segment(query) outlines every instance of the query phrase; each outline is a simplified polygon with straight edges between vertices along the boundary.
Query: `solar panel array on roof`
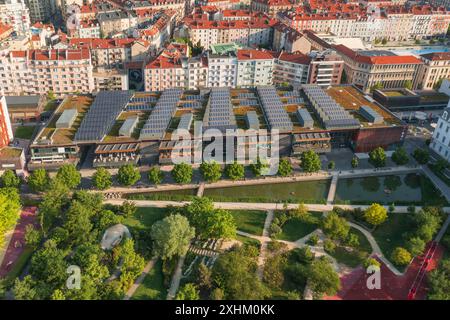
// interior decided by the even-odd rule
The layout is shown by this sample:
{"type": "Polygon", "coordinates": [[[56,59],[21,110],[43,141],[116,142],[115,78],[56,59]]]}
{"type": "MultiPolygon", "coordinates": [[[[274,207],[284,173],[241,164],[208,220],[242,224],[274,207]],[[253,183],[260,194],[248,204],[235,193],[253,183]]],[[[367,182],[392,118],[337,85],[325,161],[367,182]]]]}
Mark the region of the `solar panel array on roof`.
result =
{"type": "Polygon", "coordinates": [[[189,95],[185,96],[184,100],[189,101],[193,101],[202,100],[203,97],[200,95],[189,95]]]}
{"type": "Polygon", "coordinates": [[[257,130],[261,127],[260,126],[257,113],[255,112],[257,111],[250,111],[246,113],[246,117],[245,118],[248,129],[252,129],[257,130]]]}
{"type": "Polygon", "coordinates": [[[372,109],[371,107],[363,105],[363,106],[360,107],[359,112],[360,114],[370,122],[377,124],[383,123],[384,119],[381,115],[372,109]]]}
{"type": "Polygon", "coordinates": [[[134,96],[131,100],[130,102],[134,103],[135,102],[147,103],[152,102],[156,102],[158,99],[154,96],[134,96]]]}
{"type": "Polygon", "coordinates": [[[299,108],[296,113],[298,119],[302,127],[313,128],[314,126],[314,121],[313,119],[307,110],[302,108],[299,108]]]}
{"type": "Polygon", "coordinates": [[[191,113],[186,113],[181,116],[177,129],[180,129],[189,130],[191,126],[193,119],[193,114],[191,113]]]}
{"type": "Polygon", "coordinates": [[[126,107],[126,111],[148,111],[153,109],[153,106],[149,104],[142,104],[138,103],[140,104],[128,104],[126,107]]]}
{"type": "Polygon", "coordinates": [[[326,129],[358,128],[360,125],[359,121],[351,116],[349,112],[346,110],[327,94],[319,85],[312,84],[310,85],[301,85],[304,91],[315,111],[315,112],[322,122],[326,129]]]}
{"type": "Polygon", "coordinates": [[[250,92],[246,92],[242,93],[239,93],[238,96],[239,99],[252,98],[256,98],[255,94],[250,92]]]}
{"type": "Polygon", "coordinates": [[[257,88],[257,90],[265,116],[269,125],[270,129],[277,129],[281,131],[289,131],[293,129],[293,125],[288,114],[284,108],[284,106],[276,90],[273,86],[262,86],[257,88]]]}
{"type": "Polygon", "coordinates": [[[92,105],[85,116],[75,136],[75,141],[90,141],[101,140],[111,129],[114,124],[115,120],[125,107],[132,96],[131,91],[100,91],[97,95],[92,105]]]}
{"type": "Polygon", "coordinates": [[[242,106],[257,106],[258,104],[257,100],[247,99],[243,99],[239,101],[239,105],[242,106]]]}
{"type": "Polygon", "coordinates": [[[181,88],[171,88],[165,90],[161,95],[152,112],[143,127],[140,133],[140,139],[145,139],[154,138],[159,139],[163,138],[165,132],[176,110],[177,105],[183,92],[181,88]]]}
{"type": "Polygon", "coordinates": [[[191,101],[193,102],[185,102],[181,104],[183,105],[179,106],[183,108],[188,108],[199,109],[203,106],[202,105],[201,103],[196,101],[191,101]]]}
{"type": "Polygon", "coordinates": [[[205,129],[210,128],[208,127],[216,128],[220,130],[232,129],[236,129],[237,127],[230,96],[230,89],[226,87],[219,88],[212,88],[211,91],[208,104],[205,113],[203,120],[203,124],[205,129]]]}

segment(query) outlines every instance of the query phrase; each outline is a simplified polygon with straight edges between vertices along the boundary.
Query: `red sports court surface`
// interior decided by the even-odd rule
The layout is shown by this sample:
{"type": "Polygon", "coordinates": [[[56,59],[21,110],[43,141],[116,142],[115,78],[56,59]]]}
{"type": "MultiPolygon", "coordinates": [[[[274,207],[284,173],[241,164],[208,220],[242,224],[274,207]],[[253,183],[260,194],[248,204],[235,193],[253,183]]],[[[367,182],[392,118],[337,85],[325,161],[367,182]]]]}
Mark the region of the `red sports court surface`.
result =
{"type": "MultiPolygon", "coordinates": [[[[326,297],[327,300],[406,300],[412,297],[409,295],[410,290],[414,283],[418,283],[417,279],[422,266],[424,266],[423,270],[426,273],[436,268],[437,264],[443,255],[444,248],[438,244],[433,256],[425,268],[424,261],[424,257],[416,257],[408,268],[406,273],[401,276],[397,276],[388,269],[384,263],[381,263],[381,289],[368,289],[366,283],[367,279],[370,275],[361,267],[355,269],[350,273],[341,278],[341,289],[336,296],[326,297]]],[[[425,299],[427,290],[427,280],[425,275],[418,286],[414,299],[418,300],[425,299]]],[[[425,252],[429,249],[431,244],[429,244],[425,252]]]]}
{"type": "Polygon", "coordinates": [[[17,260],[25,249],[25,229],[28,224],[32,224],[37,225],[37,221],[36,217],[37,213],[37,207],[27,207],[22,210],[20,218],[14,230],[11,240],[9,244],[2,263],[0,267],[0,278],[5,277],[9,271],[13,268],[17,260]]]}

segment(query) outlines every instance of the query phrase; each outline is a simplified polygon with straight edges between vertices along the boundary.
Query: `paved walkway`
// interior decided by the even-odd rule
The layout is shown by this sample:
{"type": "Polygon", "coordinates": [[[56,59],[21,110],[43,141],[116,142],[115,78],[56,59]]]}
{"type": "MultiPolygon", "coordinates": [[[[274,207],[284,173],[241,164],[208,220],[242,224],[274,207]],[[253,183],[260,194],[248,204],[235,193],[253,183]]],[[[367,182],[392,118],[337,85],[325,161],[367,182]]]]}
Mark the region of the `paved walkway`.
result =
{"type": "Polygon", "coordinates": [[[257,275],[260,280],[262,280],[264,268],[264,264],[267,253],[267,248],[268,244],[271,240],[269,236],[269,232],[274,216],[274,212],[273,210],[269,210],[266,217],[263,230],[262,235],[260,242],[261,242],[260,254],[258,258],[258,264],[257,275]]]}
{"type": "Polygon", "coordinates": [[[182,276],[182,267],[183,267],[186,256],[187,255],[182,255],[179,259],[174,273],[172,278],[171,285],[168,292],[167,299],[168,300],[173,300],[175,297],[179,287],[181,278],[182,276]]]}
{"type": "Polygon", "coordinates": [[[333,174],[333,175],[330,186],[327,199],[327,204],[332,204],[334,200],[337,187],[338,178],[339,178],[338,174],[333,174]]]}
{"type": "MultiPolygon", "coordinates": [[[[261,210],[265,211],[270,210],[275,210],[279,209],[280,205],[279,203],[257,203],[235,202],[215,202],[214,204],[216,208],[231,210],[261,210]]],[[[328,205],[320,204],[304,204],[309,211],[326,212],[330,211],[335,207],[352,210],[358,208],[363,210],[367,209],[370,205],[354,205],[326,204],[328,205]]],[[[190,203],[189,201],[165,201],[143,200],[133,200],[133,201],[137,207],[157,207],[162,208],[170,206],[180,207],[190,203]]],[[[106,199],[105,203],[116,205],[121,205],[127,199],[106,199]]],[[[396,206],[396,213],[408,213],[408,206],[396,206]]],[[[298,209],[298,204],[287,204],[287,209],[298,209]]],[[[444,207],[443,211],[450,214],[450,207],[444,207]]],[[[420,210],[421,206],[415,206],[416,210],[420,210]]],[[[387,209],[390,206],[383,206],[387,209]]]]}
{"type": "Polygon", "coordinates": [[[199,186],[198,190],[197,191],[197,197],[202,197],[204,192],[205,187],[205,183],[201,183],[199,186]]]}
{"type": "Polygon", "coordinates": [[[137,289],[141,284],[144,280],[147,275],[154,266],[158,259],[158,257],[154,257],[148,262],[140,276],[135,280],[134,284],[130,287],[125,296],[123,300],[130,300],[130,299],[134,294],[137,289]]]}
{"type": "Polygon", "coordinates": [[[448,202],[450,202],[450,187],[446,184],[440,179],[425,165],[426,166],[422,166],[422,170],[425,174],[441,192],[448,202]]]}

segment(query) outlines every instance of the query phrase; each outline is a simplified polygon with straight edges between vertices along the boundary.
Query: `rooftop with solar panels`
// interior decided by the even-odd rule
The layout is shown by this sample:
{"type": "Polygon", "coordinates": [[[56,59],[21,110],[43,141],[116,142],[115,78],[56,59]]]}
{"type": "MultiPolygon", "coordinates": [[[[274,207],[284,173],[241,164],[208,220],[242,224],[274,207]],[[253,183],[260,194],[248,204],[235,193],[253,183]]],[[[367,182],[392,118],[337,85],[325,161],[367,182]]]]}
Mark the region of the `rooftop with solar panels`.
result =
{"type": "Polygon", "coordinates": [[[194,133],[194,121],[201,121],[204,129],[214,128],[222,131],[228,129],[277,129],[282,133],[306,133],[315,131],[353,129],[368,127],[393,126],[401,124],[399,119],[354,87],[342,85],[323,88],[316,85],[303,85],[299,88],[276,88],[272,86],[263,86],[252,89],[246,88],[231,89],[227,87],[198,90],[184,90],[180,88],[172,88],[159,92],[105,91],[97,93],[94,97],[82,95],[67,97],[57,109],[45,128],[40,132],[34,142],[35,145],[62,145],[95,143],[114,144],[136,143],[146,141],[170,140],[173,132],[177,129],[184,129],[194,133]]]}

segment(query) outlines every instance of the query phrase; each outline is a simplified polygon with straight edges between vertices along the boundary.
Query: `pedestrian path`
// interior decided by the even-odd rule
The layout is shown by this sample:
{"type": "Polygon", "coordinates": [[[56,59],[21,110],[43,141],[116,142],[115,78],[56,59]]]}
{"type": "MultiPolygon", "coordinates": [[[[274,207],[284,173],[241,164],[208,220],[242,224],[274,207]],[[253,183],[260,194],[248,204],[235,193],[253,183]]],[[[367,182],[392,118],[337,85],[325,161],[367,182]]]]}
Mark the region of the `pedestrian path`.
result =
{"type": "Polygon", "coordinates": [[[260,280],[262,279],[263,275],[264,264],[267,253],[267,248],[268,244],[271,240],[269,236],[269,232],[274,216],[274,212],[273,210],[269,210],[266,217],[262,234],[262,238],[260,252],[258,259],[258,264],[257,275],[260,280]]]}
{"type": "Polygon", "coordinates": [[[450,187],[448,186],[429,169],[427,165],[423,166],[422,165],[422,170],[428,178],[432,181],[436,188],[438,188],[441,192],[448,202],[450,202],[450,187]]]}
{"type": "Polygon", "coordinates": [[[137,289],[142,283],[147,275],[154,266],[158,259],[158,257],[154,257],[148,262],[140,276],[136,279],[134,283],[127,292],[123,300],[130,300],[132,296],[133,296],[137,289]]]}
{"type": "Polygon", "coordinates": [[[181,278],[182,276],[182,267],[183,267],[186,256],[187,255],[184,255],[179,258],[174,274],[172,278],[171,285],[168,292],[167,299],[168,300],[173,300],[175,297],[179,287],[181,278]]]}
{"type": "Polygon", "coordinates": [[[327,204],[331,205],[332,204],[334,200],[337,187],[338,177],[339,177],[337,173],[333,174],[333,175],[329,189],[327,200],[327,204]]]}

